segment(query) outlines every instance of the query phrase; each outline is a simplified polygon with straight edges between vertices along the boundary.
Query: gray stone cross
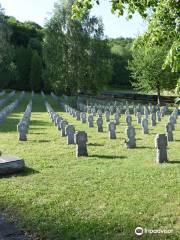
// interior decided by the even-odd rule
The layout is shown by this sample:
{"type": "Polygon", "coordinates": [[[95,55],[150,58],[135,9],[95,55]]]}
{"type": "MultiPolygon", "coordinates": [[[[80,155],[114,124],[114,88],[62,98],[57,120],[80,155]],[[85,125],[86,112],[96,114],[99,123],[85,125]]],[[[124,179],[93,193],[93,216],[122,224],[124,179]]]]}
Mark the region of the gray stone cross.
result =
{"type": "Polygon", "coordinates": [[[131,126],[132,124],[132,118],[129,114],[128,116],[127,114],[126,119],[127,126],[131,126]]]}
{"type": "Polygon", "coordinates": [[[66,130],[65,132],[66,127],[68,124],[69,123],[65,120],[62,120],[61,123],[61,136],[64,137],[66,136],[66,130]]]}
{"type": "Polygon", "coordinates": [[[97,124],[97,131],[99,132],[103,132],[103,119],[100,117],[98,117],[96,122],[97,124]]]}
{"type": "Polygon", "coordinates": [[[125,143],[127,148],[134,148],[136,147],[135,130],[133,126],[128,126],[128,128],[126,128],[126,133],[127,139],[126,137],[125,143]]]}
{"type": "Polygon", "coordinates": [[[73,144],[74,144],[74,140],[75,128],[73,125],[68,125],[70,124],[66,125],[65,130],[67,137],[67,143],[68,145],[73,144]]]}
{"type": "Polygon", "coordinates": [[[109,122],[108,126],[109,134],[109,139],[116,139],[116,124],[113,122],[109,122]]]}
{"type": "Polygon", "coordinates": [[[149,133],[148,126],[148,119],[146,118],[144,118],[141,123],[142,129],[143,134],[148,134],[149,133]]]}
{"type": "Polygon", "coordinates": [[[155,148],[157,149],[156,162],[157,163],[164,163],[168,161],[167,156],[167,136],[164,134],[157,134],[155,140],[155,148]]]}
{"type": "Polygon", "coordinates": [[[173,141],[173,127],[172,123],[168,122],[165,126],[166,132],[166,134],[168,142],[173,141]]]}
{"type": "Polygon", "coordinates": [[[87,121],[86,117],[86,113],[84,112],[82,113],[81,114],[81,119],[82,123],[86,123],[87,121]]]}
{"type": "Polygon", "coordinates": [[[87,133],[83,131],[76,131],[76,132],[74,136],[74,140],[76,144],[76,156],[79,157],[84,156],[88,156],[86,141],[87,143],[87,133]]]}
{"type": "Polygon", "coordinates": [[[151,117],[152,126],[156,126],[156,113],[154,112],[152,112],[151,117]]]}

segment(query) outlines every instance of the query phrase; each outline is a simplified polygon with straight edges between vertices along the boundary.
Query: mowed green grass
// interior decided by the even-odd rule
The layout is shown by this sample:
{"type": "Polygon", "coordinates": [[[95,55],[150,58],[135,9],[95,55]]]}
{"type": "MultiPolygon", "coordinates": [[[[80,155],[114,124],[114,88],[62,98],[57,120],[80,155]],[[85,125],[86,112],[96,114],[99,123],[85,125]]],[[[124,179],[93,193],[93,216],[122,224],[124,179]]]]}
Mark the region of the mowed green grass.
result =
{"type": "Polygon", "coordinates": [[[28,169],[23,173],[0,179],[0,208],[1,214],[5,214],[8,218],[18,219],[19,226],[27,231],[35,233],[40,239],[57,240],[71,239],[84,240],[102,240],[107,239],[117,240],[136,239],[134,231],[137,226],[148,229],[173,230],[172,234],[145,234],[142,239],[179,239],[180,233],[180,123],[180,116],[174,134],[174,141],[168,145],[168,157],[172,163],[161,165],[155,165],[156,152],[154,146],[154,139],[157,133],[164,133],[164,126],[167,121],[168,115],[154,128],[150,127],[150,135],[142,135],[141,129],[133,116],[133,123],[136,128],[137,149],[125,149],[124,142],[125,119],[123,115],[120,124],[117,128],[117,140],[109,140],[105,120],[103,133],[97,133],[96,128],[89,129],[87,125],[77,121],[66,113],[62,112],[58,104],[51,97],[47,97],[48,101],[57,112],[75,126],[77,130],[85,130],[88,134],[88,149],[89,157],[75,158],[75,145],[67,146],[66,138],[61,136],[51,121],[45,109],[42,97],[36,94],[33,100],[33,109],[27,142],[18,142],[18,135],[16,131],[16,126],[22,115],[31,96],[27,94],[19,106],[0,126],[0,149],[5,154],[16,155],[25,159],[28,169]]]}

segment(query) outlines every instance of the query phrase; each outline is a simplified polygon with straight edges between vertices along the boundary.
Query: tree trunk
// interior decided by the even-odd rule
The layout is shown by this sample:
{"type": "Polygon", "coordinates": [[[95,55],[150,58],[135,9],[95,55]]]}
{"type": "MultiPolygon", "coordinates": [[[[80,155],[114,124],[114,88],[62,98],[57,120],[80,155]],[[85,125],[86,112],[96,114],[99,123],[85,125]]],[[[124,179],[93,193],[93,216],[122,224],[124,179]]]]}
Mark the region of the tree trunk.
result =
{"type": "Polygon", "coordinates": [[[160,107],[160,83],[158,81],[157,86],[157,103],[160,107]]]}

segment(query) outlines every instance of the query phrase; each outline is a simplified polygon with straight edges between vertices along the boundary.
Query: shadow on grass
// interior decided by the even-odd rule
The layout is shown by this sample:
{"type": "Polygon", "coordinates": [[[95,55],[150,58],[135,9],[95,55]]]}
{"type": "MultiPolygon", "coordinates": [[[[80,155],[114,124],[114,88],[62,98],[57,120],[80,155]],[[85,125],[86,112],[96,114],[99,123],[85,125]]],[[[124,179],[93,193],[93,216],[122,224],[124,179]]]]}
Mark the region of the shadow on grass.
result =
{"type": "MultiPolygon", "coordinates": [[[[0,132],[9,132],[16,131],[17,127],[17,125],[19,122],[21,118],[8,118],[4,120],[5,121],[1,123],[0,126],[0,132]]],[[[41,126],[47,126],[48,124],[48,122],[46,122],[39,120],[34,120],[30,122],[30,126],[32,123],[32,125],[41,126]]],[[[37,128],[35,129],[39,129],[41,128],[37,128]]],[[[32,129],[31,127],[30,129],[32,129]]],[[[44,129],[43,127],[42,129],[44,129]]]]}
{"type": "Polygon", "coordinates": [[[38,133],[34,132],[29,133],[32,135],[42,135],[46,133],[43,132],[36,132],[38,133]]]}
{"type": "Polygon", "coordinates": [[[7,118],[1,123],[0,124],[0,132],[9,132],[16,131],[16,127],[20,119],[16,118],[7,118]]]}
{"type": "Polygon", "coordinates": [[[105,159],[124,159],[128,157],[124,156],[119,156],[105,155],[101,155],[95,154],[93,155],[88,156],[91,157],[95,157],[105,159]]]}
{"type": "Polygon", "coordinates": [[[30,130],[43,130],[47,128],[45,127],[32,127],[30,122],[30,130]]]}
{"type": "MultiPolygon", "coordinates": [[[[17,218],[19,223],[18,226],[14,223],[14,228],[16,228],[16,232],[9,234],[9,239],[25,239],[27,238],[19,238],[17,233],[20,231],[22,233],[27,229],[31,237],[27,239],[31,239],[64,240],[80,240],[95,239],[93,240],[122,239],[126,240],[129,239],[134,239],[134,230],[137,224],[130,217],[122,216],[118,223],[115,222],[109,223],[106,221],[100,220],[96,218],[89,218],[88,220],[84,220],[74,212],[73,217],[70,218],[68,215],[68,211],[62,211],[58,210],[58,215],[53,214],[49,215],[49,209],[47,210],[47,214],[48,218],[45,217],[45,213],[41,214],[39,211],[30,213],[23,215],[19,213],[22,210],[18,206],[17,209],[12,209],[12,211],[9,215],[11,216],[11,223],[13,219],[17,224],[17,218]],[[61,216],[61,223],[58,219],[58,216],[61,216]],[[15,216],[12,217],[13,211],[15,212],[15,216]],[[43,226],[41,225],[43,221],[43,226]]],[[[0,202],[3,208],[7,208],[8,203],[0,202]]],[[[41,205],[39,208],[42,211],[41,205]]]]}
{"type": "Polygon", "coordinates": [[[28,140],[29,142],[36,143],[48,143],[52,141],[50,140],[43,139],[41,140],[28,140]]]}
{"type": "Polygon", "coordinates": [[[51,140],[38,140],[39,143],[44,143],[51,142],[51,140]]]}
{"type": "Polygon", "coordinates": [[[104,146],[104,144],[92,143],[90,143],[86,145],[90,146],[104,146]]]}
{"type": "Polygon", "coordinates": [[[0,175],[0,179],[3,178],[20,177],[29,176],[29,175],[38,174],[39,172],[38,171],[28,167],[25,167],[23,171],[12,174],[4,174],[0,175]]]}
{"type": "Polygon", "coordinates": [[[179,161],[177,160],[173,161],[169,161],[166,163],[171,164],[180,164],[180,159],[179,161]]]}
{"type": "Polygon", "coordinates": [[[155,149],[153,147],[145,146],[138,146],[135,148],[140,149],[155,149]]]}
{"type": "MultiPolygon", "coordinates": [[[[46,129],[42,126],[51,126],[52,124],[51,123],[47,121],[35,120],[31,120],[30,123],[30,125],[37,126],[35,125],[40,126],[42,127],[40,128],[37,129],[46,129]]],[[[33,128],[33,127],[30,129],[36,129],[38,128],[33,128]]]]}

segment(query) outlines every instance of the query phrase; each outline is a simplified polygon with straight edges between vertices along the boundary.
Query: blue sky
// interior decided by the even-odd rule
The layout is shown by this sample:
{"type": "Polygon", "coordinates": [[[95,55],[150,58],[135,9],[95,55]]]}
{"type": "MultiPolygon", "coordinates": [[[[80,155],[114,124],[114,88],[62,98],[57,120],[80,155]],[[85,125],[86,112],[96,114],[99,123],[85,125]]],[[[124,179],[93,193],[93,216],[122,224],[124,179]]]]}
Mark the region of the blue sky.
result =
{"type": "MultiPolygon", "coordinates": [[[[141,34],[146,30],[147,26],[138,14],[135,14],[132,20],[127,21],[125,17],[119,17],[111,13],[110,6],[110,1],[106,0],[102,0],[100,6],[94,6],[91,14],[102,17],[104,25],[104,31],[106,36],[113,38],[120,37],[120,36],[127,37],[135,37],[140,34],[141,34]]],[[[43,26],[46,18],[49,18],[53,9],[54,3],[57,0],[0,0],[1,5],[5,8],[6,14],[16,17],[18,20],[23,21],[29,20],[34,21],[43,26]]]]}

